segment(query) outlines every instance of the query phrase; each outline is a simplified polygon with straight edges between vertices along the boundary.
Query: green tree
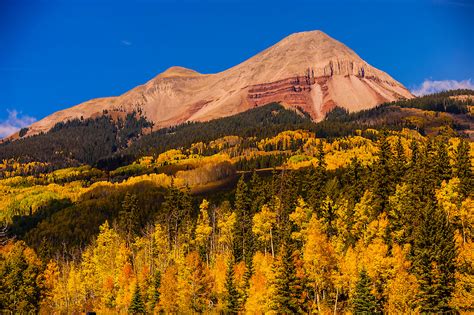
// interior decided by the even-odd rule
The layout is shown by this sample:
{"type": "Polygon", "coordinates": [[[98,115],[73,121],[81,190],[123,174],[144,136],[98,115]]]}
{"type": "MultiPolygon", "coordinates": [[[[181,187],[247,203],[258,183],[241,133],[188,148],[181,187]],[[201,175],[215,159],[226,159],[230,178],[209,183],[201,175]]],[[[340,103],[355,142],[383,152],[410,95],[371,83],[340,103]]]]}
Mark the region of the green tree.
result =
{"type": "Polygon", "coordinates": [[[431,313],[445,313],[451,310],[449,304],[455,285],[455,273],[456,269],[455,260],[457,253],[455,244],[453,227],[449,222],[445,213],[432,202],[426,205],[423,215],[421,224],[415,232],[415,236],[413,248],[413,271],[418,279],[420,288],[420,306],[422,312],[431,313]]]}
{"type": "Polygon", "coordinates": [[[318,209],[321,203],[324,196],[324,187],[326,183],[327,179],[327,175],[324,148],[322,139],[321,138],[317,146],[317,163],[316,167],[311,167],[307,175],[304,187],[305,186],[309,188],[307,188],[306,198],[310,206],[314,209],[318,209]]]}
{"type": "Polygon", "coordinates": [[[243,308],[249,296],[250,282],[252,276],[254,272],[253,267],[253,259],[248,259],[246,262],[246,268],[243,277],[243,284],[240,296],[240,304],[243,308]]]}
{"type": "Polygon", "coordinates": [[[393,156],[390,144],[386,136],[382,136],[379,143],[378,159],[375,165],[375,174],[378,174],[375,178],[374,189],[374,195],[376,199],[376,209],[380,212],[384,210],[388,202],[388,198],[391,193],[393,189],[394,183],[394,177],[392,171],[392,164],[393,156]]]}
{"type": "Polygon", "coordinates": [[[454,172],[454,176],[459,178],[461,182],[461,190],[464,196],[466,196],[472,192],[474,183],[473,174],[472,175],[470,156],[470,146],[468,142],[462,139],[461,139],[456,149],[455,154],[454,172]]]}
{"type": "Polygon", "coordinates": [[[436,143],[436,159],[434,167],[436,173],[438,177],[438,186],[443,180],[447,181],[451,178],[452,172],[450,162],[450,160],[447,149],[447,145],[443,139],[439,139],[436,143]]]}
{"type": "Polygon", "coordinates": [[[142,299],[139,285],[137,280],[132,300],[128,310],[130,314],[146,314],[145,307],[145,306],[142,299]]]}
{"type": "Polygon", "coordinates": [[[394,176],[398,182],[401,178],[402,178],[405,172],[406,168],[406,158],[404,149],[400,136],[399,138],[398,136],[397,141],[395,148],[394,169],[394,176]]]}
{"type": "Polygon", "coordinates": [[[293,314],[304,313],[301,302],[303,287],[300,280],[296,275],[296,270],[293,258],[293,252],[285,241],[281,247],[280,254],[274,263],[273,268],[275,276],[271,284],[272,286],[272,295],[270,303],[271,309],[282,314],[293,314]]]}
{"type": "Polygon", "coordinates": [[[7,244],[8,248],[3,249],[0,253],[0,309],[3,311],[10,311],[18,314],[37,313],[39,309],[40,295],[40,287],[38,282],[41,271],[41,263],[34,253],[32,249],[28,248],[23,241],[19,241],[12,244],[7,244]]]}
{"type": "Polygon", "coordinates": [[[377,304],[376,297],[372,294],[371,290],[372,286],[372,282],[365,269],[361,270],[356,286],[355,291],[352,302],[353,306],[353,310],[355,314],[372,314],[379,313],[377,310],[377,304]]]}
{"type": "Polygon", "coordinates": [[[238,182],[235,194],[235,212],[237,217],[236,226],[234,230],[234,256],[237,261],[243,260],[253,256],[253,240],[251,228],[252,227],[251,204],[251,200],[249,196],[249,190],[247,184],[245,183],[244,176],[241,176],[238,182]]]}
{"type": "Polygon", "coordinates": [[[153,287],[154,287],[152,307],[155,308],[155,306],[159,304],[160,300],[160,291],[159,291],[161,284],[161,273],[160,271],[156,271],[154,276],[153,287]]]}
{"type": "Polygon", "coordinates": [[[122,208],[119,212],[119,226],[125,236],[128,244],[132,242],[133,238],[138,232],[139,227],[138,222],[138,200],[136,194],[131,194],[127,192],[122,203],[122,208]]]}
{"type": "Polygon", "coordinates": [[[234,265],[233,261],[229,261],[227,266],[226,277],[225,287],[226,291],[225,300],[225,309],[226,313],[233,314],[237,314],[239,310],[239,293],[237,289],[235,284],[234,269],[234,265]]]}

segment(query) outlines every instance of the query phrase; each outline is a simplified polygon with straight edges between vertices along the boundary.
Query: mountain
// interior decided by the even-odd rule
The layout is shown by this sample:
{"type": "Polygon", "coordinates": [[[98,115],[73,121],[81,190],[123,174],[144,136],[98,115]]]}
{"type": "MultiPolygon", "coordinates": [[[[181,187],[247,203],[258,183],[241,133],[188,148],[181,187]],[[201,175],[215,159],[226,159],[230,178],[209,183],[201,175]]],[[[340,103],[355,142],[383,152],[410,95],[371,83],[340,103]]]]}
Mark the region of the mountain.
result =
{"type": "Polygon", "coordinates": [[[252,108],[274,102],[278,102],[287,107],[300,108],[310,114],[313,120],[321,120],[328,111],[337,106],[353,111],[371,108],[383,102],[414,97],[405,87],[385,73],[369,65],[348,47],[320,31],[311,31],[292,34],[271,47],[242,63],[222,72],[214,74],[201,74],[195,71],[181,67],[171,67],[148,82],[131,90],[120,96],[94,99],[55,113],[33,124],[24,135],[31,135],[50,130],[56,123],[78,118],[87,118],[101,116],[104,112],[115,113],[139,111],[158,128],[176,125],[188,121],[204,121],[236,114],[252,108]]]}

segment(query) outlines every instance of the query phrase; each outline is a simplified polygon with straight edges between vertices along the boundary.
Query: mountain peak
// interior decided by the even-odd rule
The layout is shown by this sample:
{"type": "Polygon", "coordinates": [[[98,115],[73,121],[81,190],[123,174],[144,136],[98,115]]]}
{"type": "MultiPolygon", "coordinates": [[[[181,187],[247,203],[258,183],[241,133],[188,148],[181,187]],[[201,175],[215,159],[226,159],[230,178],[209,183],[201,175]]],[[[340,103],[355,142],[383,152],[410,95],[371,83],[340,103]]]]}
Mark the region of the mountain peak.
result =
{"type": "Polygon", "coordinates": [[[34,124],[29,129],[27,136],[47,131],[58,122],[81,117],[94,117],[105,112],[129,112],[138,110],[149,120],[154,122],[156,128],[168,127],[188,121],[205,121],[232,115],[260,106],[271,103],[279,103],[287,107],[302,109],[310,114],[314,120],[321,120],[327,112],[336,106],[344,107],[350,111],[368,109],[384,102],[413,97],[407,89],[384,72],[371,66],[345,45],[321,31],[317,30],[291,34],[272,46],[249,59],[227,70],[214,74],[201,74],[193,70],[177,66],[171,67],[147,83],[131,90],[123,95],[91,102],[86,102],[53,114],[34,124]]]}
{"type": "Polygon", "coordinates": [[[201,75],[197,71],[183,67],[179,66],[172,66],[160,74],[159,75],[160,78],[179,77],[185,77],[201,75]]]}

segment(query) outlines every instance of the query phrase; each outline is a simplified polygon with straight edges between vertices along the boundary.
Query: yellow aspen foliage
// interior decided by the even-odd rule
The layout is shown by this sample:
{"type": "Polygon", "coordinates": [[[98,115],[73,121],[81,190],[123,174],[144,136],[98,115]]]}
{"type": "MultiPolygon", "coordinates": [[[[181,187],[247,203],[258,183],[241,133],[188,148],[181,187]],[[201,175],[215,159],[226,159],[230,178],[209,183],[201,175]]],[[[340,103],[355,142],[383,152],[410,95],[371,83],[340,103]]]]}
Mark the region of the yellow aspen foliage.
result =
{"type": "Polygon", "coordinates": [[[79,268],[73,265],[71,265],[68,271],[67,282],[65,293],[62,301],[60,310],[65,313],[69,314],[74,313],[80,313],[84,308],[84,304],[86,301],[86,286],[84,282],[83,274],[79,268]]]}
{"type": "Polygon", "coordinates": [[[211,267],[210,272],[214,280],[214,288],[213,288],[215,292],[219,298],[217,308],[222,310],[225,306],[221,304],[224,297],[226,291],[225,286],[227,265],[230,258],[230,254],[226,253],[217,254],[211,267]]]}
{"type": "Polygon", "coordinates": [[[306,203],[303,198],[299,197],[298,199],[298,203],[295,209],[289,216],[290,220],[298,227],[298,231],[293,232],[291,237],[296,240],[303,241],[305,238],[307,227],[312,215],[312,209],[306,203]]]}
{"type": "Polygon", "coordinates": [[[449,221],[453,223],[454,219],[457,215],[460,207],[461,202],[460,197],[460,180],[457,178],[453,178],[448,181],[450,182],[442,181],[441,188],[436,190],[436,198],[439,204],[445,211],[448,216],[449,221]]]}
{"type": "Polygon", "coordinates": [[[406,256],[409,251],[409,245],[405,245],[403,248],[397,244],[394,244],[392,250],[392,269],[390,278],[387,282],[386,289],[385,288],[387,300],[385,310],[389,314],[399,314],[418,313],[416,310],[417,295],[419,295],[417,278],[412,274],[409,271],[411,265],[410,261],[406,259],[406,256]]]}
{"type": "Polygon", "coordinates": [[[462,313],[469,314],[474,308],[474,242],[471,240],[464,241],[462,236],[458,231],[455,235],[456,244],[458,248],[458,256],[456,259],[456,265],[457,269],[455,274],[456,280],[453,296],[451,303],[454,309],[462,313]]]}
{"type": "Polygon", "coordinates": [[[273,230],[276,224],[277,214],[275,210],[271,207],[265,204],[262,208],[260,212],[256,213],[253,218],[252,232],[256,235],[258,240],[264,244],[265,254],[267,250],[267,244],[270,243],[271,251],[274,257],[273,238],[273,230]]]}
{"type": "Polygon", "coordinates": [[[153,249],[153,254],[154,264],[157,269],[163,272],[168,264],[169,258],[169,253],[168,246],[169,242],[168,239],[168,235],[162,225],[156,223],[154,229],[152,233],[153,249]]]}
{"type": "Polygon", "coordinates": [[[253,258],[253,264],[254,272],[250,280],[250,285],[248,293],[248,298],[245,305],[245,311],[249,314],[262,314],[270,310],[266,307],[271,297],[270,286],[273,274],[272,268],[273,258],[258,251],[253,258]]]}
{"type": "Polygon", "coordinates": [[[52,260],[47,264],[45,271],[43,273],[43,298],[41,302],[41,310],[47,313],[50,313],[57,309],[60,303],[57,303],[55,294],[57,289],[59,285],[60,277],[60,272],[58,264],[52,260]]]}
{"type": "Polygon", "coordinates": [[[474,201],[469,197],[464,200],[461,199],[460,188],[460,180],[456,177],[449,180],[449,182],[443,181],[440,189],[436,189],[436,198],[439,205],[443,208],[447,215],[449,220],[461,233],[463,241],[466,242],[468,238],[472,238],[471,232],[474,225],[474,201]]]}
{"type": "Polygon", "coordinates": [[[212,232],[212,227],[210,226],[210,222],[208,213],[209,203],[205,198],[200,205],[200,212],[197,223],[195,234],[195,244],[201,247],[206,247],[210,236],[212,232]]]}
{"type": "Polygon", "coordinates": [[[358,247],[359,257],[359,266],[366,269],[367,273],[372,280],[375,287],[380,290],[373,292],[376,297],[380,299],[384,296],[384,292],[380,289],[385,287],[388,280],[391,276],[392,260],[389,254],[389,248],[382,238],[375,238],[366,247],[361,239],[355,246],[358,247]]]}
{"type": "Polygon", "coordinates": [[[160,296],[159,309],[168,314],[175,314],[179,311],[178,298],[179,289],[178,286],[178,268],[176,264],[171,264],[173,265],[168,266],[163,274],[161,281],[161,285],[159,289],[160,296]]]}
{"type": "Polygon", "coordinates": [[[350,247],[345,252],[341,251],[336,252],[337,266],[337,270],[335,270],[332,276],[334,285],[339,292],[348,294],[351,298],[355,288],[356,284],[358,280],[360,268],[358,258],[358,254],[354,248],[350,247]]]}
{"type": "Polygon", "coordinates": [[[218,222],[217,224],[219,231],[218,244],[225,250],[230,249],[233,243],[233,238],[235,226],[237,219],[236,212],[228,212],[223,214],[218,218],[218,222]]]}
{"type": "Polygon", "coordinates": [[[338,204],[335,212],[336,216],[335,221],[335,227],[337,231],[337,235],[332,240],[335,248],[338,252],[342,251],[346,248],[348,243],[352,236],[351,232],[352,226],[351,228],[353,217],[353,212],[350,208],[347,200],[343,198],[338,204]]]}
{"type": "Polygon", "coordinates": [[[368,224],[366,229],[363,233],[363,235],[362,240],[363,240],[365,244],[369,244],[373,239],[377,238],[382,239],[386,234],[389,223],[389,221],[386,214],[385,213],[381,213],[378,218],[377,220],[373,220],[368,224]]]}
{"type": "Polygon", "coordinates": [[[186,313],[192,313],[196,312],[201,313],[207,311],[211,304],[211,289],[213,286],[213,278],[208,268],[202,262],[197,252],[193,251],[186,256],[183,264],[180,265],[178,271],[178,289],[179,287],[178,302],[180,311],[186,313]]]}
{"type": "Polygon", "coordinates": [[[351,231],[354,236],[358,238],[362,237],[368,226],[374,213],[374,209],[372,205],[373,195],[368,189],[364,194],[359,203],[356,204],[354,208],[354,218],[353,216],[354,223],[351,231]]]}
{"type": "Polygon", "coordinates": [[[116,306],[125,308],[128,300],[127,288],[123,283],[119,286],[119,277],[120,273],[128,263],[129,251],[125,245],[125,243],[120,237],[117,232],[110,228],[107,221],[100,228],[100,232],[97,238],[95,246],[88,248],[83,256],[82,272],[87,295],[91,297],[90,303],[97,309],[101,309],[110,308],[115,309],[116,306]],[[118,292],[118,287],[125,292],[118,292]],[[117,303],[122,300],[122,303],[117,303]]]}
{"type": "Polygon", "coordinates": [[[316,306],[319,311],[321,308],[321,294],[323,290],[328,289],[331,285],[333,272],[336,267],[336,257],[334,249],[326,234],[324,232],[321,224],[314,214],[308,225],[306,235],[306,241],[303,247],[303,258],[305,269],[309,284],[313,289],[315,293],[316,306]]]}

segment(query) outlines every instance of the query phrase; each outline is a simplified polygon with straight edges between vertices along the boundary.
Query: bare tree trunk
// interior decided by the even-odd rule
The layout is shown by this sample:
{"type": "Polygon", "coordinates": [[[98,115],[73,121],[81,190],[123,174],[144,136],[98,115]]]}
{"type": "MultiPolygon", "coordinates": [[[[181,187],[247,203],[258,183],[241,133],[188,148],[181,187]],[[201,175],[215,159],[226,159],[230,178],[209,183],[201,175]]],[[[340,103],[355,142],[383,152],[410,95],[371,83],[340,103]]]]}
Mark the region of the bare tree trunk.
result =
{"type": "Polygon", "coordinates": [[[338,288],[336,288],[336,294],[334,308],[334,315],[338,314],[337,313],[337,309],[338,297],[338,288]]]}
{"type": "Polygon", "coordinates": [[[271,244],[272,258],[274,258],[274,247],[273,243],[272,230],[270,230],[270,238],[271,244]]]}
{"type": "Polygon", "coordinates": [[[316,291],[316,297],[318,310],[318,314],[321,314],[320,301],[319,291],[317,289],[316,291]]]}

